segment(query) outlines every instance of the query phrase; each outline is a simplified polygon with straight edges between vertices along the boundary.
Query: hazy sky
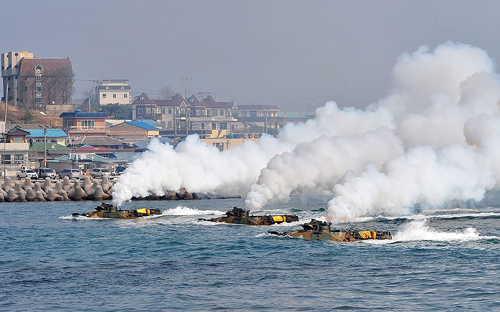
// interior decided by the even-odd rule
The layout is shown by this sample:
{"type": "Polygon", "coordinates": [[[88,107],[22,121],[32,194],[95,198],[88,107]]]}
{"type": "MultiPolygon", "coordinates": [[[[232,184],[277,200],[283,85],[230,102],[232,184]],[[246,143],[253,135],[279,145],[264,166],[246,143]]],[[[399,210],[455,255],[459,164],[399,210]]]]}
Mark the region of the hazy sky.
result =
{"type": "Polygon", "coordinates": [[[75,102],[81,101],[85,91],[92,87],[91,79],[129,79],[135,96],[144,91],[153,98],[158,97],[161,87],[170,86],[174,92],[185,92],[182,77],[188,77],[189,92],[197,95],[202,91],[208,92],[221,101],[235,100],[239,104],[275,104],[286,110],[305,109],[308,101],[317,106],[334,99],[341,106],[363,107],[383,97],[391,88],[392,68],[400,54],[415,51],[420,45],[427,45],[433,50],[438,44],[448,41],[470,44],[483,49],[496,61],[500,60],[500,42],[497,37],[500,27],[500,1],[277,1],[209,1],[205,0],[183,1],[21,1],[4,1],[2,5],[2,31],[0,35],[0,52],[17,51],[32,51],[36,57],[70,57],[76,77],[75,102]]]}

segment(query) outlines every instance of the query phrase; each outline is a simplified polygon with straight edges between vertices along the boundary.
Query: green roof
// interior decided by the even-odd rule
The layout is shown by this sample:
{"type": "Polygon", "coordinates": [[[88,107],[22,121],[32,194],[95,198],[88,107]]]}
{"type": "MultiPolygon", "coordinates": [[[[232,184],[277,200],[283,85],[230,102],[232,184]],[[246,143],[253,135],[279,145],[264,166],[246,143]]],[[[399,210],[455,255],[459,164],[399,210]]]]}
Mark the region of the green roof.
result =
{"type": "MultiPolygon", "coordinates": [[[[66,146],[51,142],[47,142],[46,146],[48,151],[51,150],[60,150],[67,151],[72,149],[66,146]]],[[[30,148],[30,150],[34,151],[41,152],[45,151],[45,142],[33,142],[30,148]]]]}

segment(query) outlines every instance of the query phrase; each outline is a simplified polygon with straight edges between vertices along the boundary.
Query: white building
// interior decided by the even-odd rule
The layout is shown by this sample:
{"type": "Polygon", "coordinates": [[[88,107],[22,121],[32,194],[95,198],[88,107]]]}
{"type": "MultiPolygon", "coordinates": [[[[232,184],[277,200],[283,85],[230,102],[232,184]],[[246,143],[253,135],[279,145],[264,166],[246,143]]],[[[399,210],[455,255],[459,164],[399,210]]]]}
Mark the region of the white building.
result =
{"type": "Polygon", "coordinates": [[[17,127],[10,130],[6,131],[5,126],[5,122],[0,122],[0,130],[2,135],[0,139],[1,157],[1,167],[0,169],[2,177],[7,176],[15,176],[17,171],[23,166],[29,167],[30,163],[29,156],[29,144],[26,139],[26,135],[30,133],[17,127]]]}
{"type": "Polygon", "coordinates": [[[128,79],[115,79],[113,80],[98,80],[96,88],[96,96],[100,105],[114,104],[127,105],[132,103],[132,98],[131,89],[128,79]]]}

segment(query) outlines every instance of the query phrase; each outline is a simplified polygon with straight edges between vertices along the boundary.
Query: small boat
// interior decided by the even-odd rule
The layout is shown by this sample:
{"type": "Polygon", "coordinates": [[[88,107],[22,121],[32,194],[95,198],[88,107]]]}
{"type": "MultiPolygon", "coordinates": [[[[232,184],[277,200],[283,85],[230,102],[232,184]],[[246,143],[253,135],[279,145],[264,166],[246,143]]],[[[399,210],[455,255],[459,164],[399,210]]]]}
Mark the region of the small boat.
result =
{"type": "Polygon", "coordinates": [[[77,217],[81,216],[91,218],[102,218],[125,219],[134,219],[154,215],[161,215],[161,210],[156,208],[152,209],[146,208],[142,208],[131,210],[126,210],[118,209],[117,207],[110,204],[102,203],[101,205],[95,208],[96,211],[85,213],[72,213],[72,217],[77,217]]]}
{"type": "Polygon", "coordinates": [[[352,242],[364,240],[389,240],[393,238],[389,231],[380,231],[358,230],[331,230],[331,223],[324,222],[313,219],[309,222],[302,225],[303,229],[289,232],[284,232],[282,233],[274,231],[269,231],[270,234],[281,236],[288,236],[302,238],[308,240],[330,240],[340,242],[352,242]]]}
{"type": "Polygon", "coordinates": [[[227,212],[225,216],[209,219],[198,219],[204,221],[217,222],[238,224],[255,225],[269,225],[282,223],[287,222],[292,222],[299,221],[298,215],[290,215],[286,214],[282,215],[268,215],[258,216],[250,215],[249,211],[237,207],[233,207],[233,209],[227,212]]]}

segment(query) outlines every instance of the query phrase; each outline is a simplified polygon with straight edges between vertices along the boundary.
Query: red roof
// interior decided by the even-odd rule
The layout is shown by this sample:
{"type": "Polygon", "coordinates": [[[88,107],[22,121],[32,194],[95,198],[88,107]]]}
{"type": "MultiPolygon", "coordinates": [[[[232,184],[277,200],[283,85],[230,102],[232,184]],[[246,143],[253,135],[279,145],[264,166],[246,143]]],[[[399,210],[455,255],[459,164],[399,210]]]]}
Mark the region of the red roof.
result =
{"type": "Polygon", "coordinates": [[[72,67],[71,62],[68,58],[58,58],[50,59],[36,58],[32,59],[22,58],[19,64],[20,68],[19,72],[19,76],[35,76],[35,68],[38,64],[42,66],[42,76],[48,76],[53,75],[61,71],[68,70],[72,71],[72,67]]]}

